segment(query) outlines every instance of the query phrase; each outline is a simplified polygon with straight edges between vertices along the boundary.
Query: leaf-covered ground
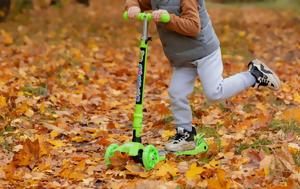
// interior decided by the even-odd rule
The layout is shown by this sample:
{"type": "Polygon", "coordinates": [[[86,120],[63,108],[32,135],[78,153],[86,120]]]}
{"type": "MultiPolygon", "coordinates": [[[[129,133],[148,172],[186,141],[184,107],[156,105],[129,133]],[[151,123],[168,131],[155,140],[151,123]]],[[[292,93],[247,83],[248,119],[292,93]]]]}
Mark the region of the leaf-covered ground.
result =
{"type": "MultiPolygon", "coordinates": [[[[244,8],[210,5],[209,11],[222,44],[225,76],[245,70],[249,61],[254,57],[264,60],[277,72],[283,83],[280,91],[274,92],[263,88],[259,90],[250,89],[224,102],[216,103],[208,103],[203,95],[200,81],[196,86],[191,98],[195,124],[199,132],[205,133],[210,147],[208,154],[186,157],[177,157],[169,155],[167,161],[160,163],[153,171],[147,171],[121,154],[112,160],[113,166],[107,169],[103,158],[106,147],[112,143],[122,143],[131,139],[132,116],[134,105],[138,52],[138,41],[140,36],[138,23],[126,23],[121,18],[123,7],[121,2],[116,0],[95,0],[89,8],[76,5],[70,5],[61,9],[53,7],[48,9],[28,11],[21,15],[11,17],[6,23],[0,23],[0,188],[175,188],[268,188],[281,189],[300,188],[300,124],[300,15],[292,12],[262,8],[248,7],[244,8]]],[[[162,149],[169,136],[174,135],[167,91],[171,72],[171,68],[163,54],[155,29],[151,24],[152,38],[145,96],[144,142],[153,144],[162,149]]]]}

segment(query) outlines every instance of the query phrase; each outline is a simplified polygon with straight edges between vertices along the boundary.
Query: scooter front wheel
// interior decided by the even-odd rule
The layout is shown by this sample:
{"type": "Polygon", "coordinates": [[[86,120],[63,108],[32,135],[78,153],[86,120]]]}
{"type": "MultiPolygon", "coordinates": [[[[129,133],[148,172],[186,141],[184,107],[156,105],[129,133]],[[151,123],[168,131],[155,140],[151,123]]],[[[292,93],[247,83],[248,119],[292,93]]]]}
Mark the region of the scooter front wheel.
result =
{"type": "Polygon", "coordinates": [[[111,162],[110,163],[110,158],[113,157],[114,154],[116,149],[119,147],[118,144],[111,144],[111,146],[110,144],[106,150],[105,155],[104,157],[106,166],[109,166],[111,162]]]}
{"type": "Polygon", "coordinates": [[[159,161],[159,153],[157,149],[152,145],[147,145],[149,146],[146,146],[143,152],[142,156],[143,164],[146,169],[146,170],[150,170],[154,168],[155,166],[159,161]]]}

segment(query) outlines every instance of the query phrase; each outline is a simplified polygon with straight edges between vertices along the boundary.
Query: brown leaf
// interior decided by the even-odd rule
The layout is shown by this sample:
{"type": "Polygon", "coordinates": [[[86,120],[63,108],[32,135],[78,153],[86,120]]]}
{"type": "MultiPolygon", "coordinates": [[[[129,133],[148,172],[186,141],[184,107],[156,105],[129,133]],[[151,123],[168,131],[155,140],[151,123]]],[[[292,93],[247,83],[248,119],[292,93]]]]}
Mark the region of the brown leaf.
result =
{"type": "Polygon", "coordinates": [[[34,167],[35,164],[39,157],[40,148],[38,139],[34,140],[36,141],[31,141],[30,139],[26,139],[23,143],[22,141],[23,149],[20,150],[20,151],[15,154],[12,161],[17,166],[27,166],[34,167]]]}

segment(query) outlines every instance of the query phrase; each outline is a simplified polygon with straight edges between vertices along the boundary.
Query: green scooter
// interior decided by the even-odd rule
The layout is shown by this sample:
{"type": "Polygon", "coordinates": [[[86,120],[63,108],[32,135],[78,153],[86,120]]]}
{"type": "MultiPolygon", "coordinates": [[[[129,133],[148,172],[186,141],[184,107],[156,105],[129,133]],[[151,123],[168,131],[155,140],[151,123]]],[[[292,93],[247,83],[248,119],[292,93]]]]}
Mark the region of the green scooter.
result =
{"type": "MultiPolygon", "coordinates": [[[[135,162],[142,163],[146,170],[150,170],[154,168],[157,163],[166,159],[166,154],[169,152],[163,151],[159,152],[157,148],[152,145],[148,145],[144,146],[141,139],[142,131],[143,109],[143,105],[144,89],[146,74],[146,68],[148,57],[148,42],[152,39],[148,35],[148,30],[149,22],[153,19],[152,14],[148,13],[141,13],[137,15],[137,20],[143,22],[143,31],[141,40],[140,45],[140,58],[138,66],[137,90],[135,110],[134,114],[133,127],[133,137],[131,142],[127,142],[123,145],[113,144],[109,145],[105,153],[104,159],[107,166],[111,164],[110,158],[113,157],[116,151],[127,154],[133,158],[135,162]]],[[[204,139],[204,134],[200,134],[195,137],[195,143],[196,145],[195,149],[187,151],[176,152],[175,155],[195,155],[200,153],[204,153],[208,151],[208,145],[204,139]]],[[[170,20],[170,14],[162,14],[160,22],[163,23],[168,23],[170,20]]],[[[128,20],[128,13],[126,11],[123,15],[124,20],[128,20]]]]}

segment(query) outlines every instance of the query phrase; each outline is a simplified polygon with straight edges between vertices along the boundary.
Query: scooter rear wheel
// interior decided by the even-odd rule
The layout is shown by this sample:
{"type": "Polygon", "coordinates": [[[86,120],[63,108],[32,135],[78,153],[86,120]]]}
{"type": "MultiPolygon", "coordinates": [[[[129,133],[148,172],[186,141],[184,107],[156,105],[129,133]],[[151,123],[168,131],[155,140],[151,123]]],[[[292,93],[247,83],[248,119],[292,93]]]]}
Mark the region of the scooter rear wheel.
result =
{"type": "Polygon", "coordinates": [[[150,170],[154,168],[155,166],[159,161],[159,153],[157,149],[152,145],[147,145],[149,146],[146,146],[143,152],[142,158],[144,167],[147,169],[145,170],[150,170]]]}
{"type": "Polygon", "coordinates": [[[106,166],[109,166],[111,164],[110,160],[111,156],[112,158],[114,154],[116,149],[119,147],[118,144],[111,144],[111,146],[110,144],[106,150],[105,155],[104,157],[106,166]]]}
{"type": "Polygon", "coordinates": [[[196,147],[201,149],[202,152],[207,152],[208,150],[208,145],[206,141],[202,138],[198,139],[196,141],[196,147]]]}

